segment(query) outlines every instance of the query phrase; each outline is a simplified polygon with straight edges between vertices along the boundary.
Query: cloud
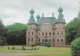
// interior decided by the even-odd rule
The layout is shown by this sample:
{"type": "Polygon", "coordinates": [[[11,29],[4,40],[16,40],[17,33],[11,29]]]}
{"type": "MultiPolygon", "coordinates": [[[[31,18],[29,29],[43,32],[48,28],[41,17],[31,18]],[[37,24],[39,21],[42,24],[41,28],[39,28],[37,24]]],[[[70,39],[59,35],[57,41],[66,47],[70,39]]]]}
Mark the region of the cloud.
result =
{"type": "MultiPolygon", "coordinates": [[[[2,19],[4,24],[7,25],[12,24],[16,22],[26,23],[25,24],[28,22],[30,15],[29,10],[30,12],[31,7],[32,8],[35,10],[35,14],[34,15],[36,19],[36,15],[39,13],[41,17],[42,12],[43,14],[44,12],[44,15],[48,17],[49,15],[49,17],[52,16],[53,11],[56,18],[58,17],[58,9],[60,6],[60,1],[58,0],[45,0],[47,1],[43,0],[0,0],[0,16],[2,19]]],[[[61,0],[61,5],[64,10],[63,15],[64,13],[64,17],[67,23],[71,21],[69,20],[71,20],[75,17],[77,16],[79,9],[79,3],[78,5],[79,0],[61,0]]]]}

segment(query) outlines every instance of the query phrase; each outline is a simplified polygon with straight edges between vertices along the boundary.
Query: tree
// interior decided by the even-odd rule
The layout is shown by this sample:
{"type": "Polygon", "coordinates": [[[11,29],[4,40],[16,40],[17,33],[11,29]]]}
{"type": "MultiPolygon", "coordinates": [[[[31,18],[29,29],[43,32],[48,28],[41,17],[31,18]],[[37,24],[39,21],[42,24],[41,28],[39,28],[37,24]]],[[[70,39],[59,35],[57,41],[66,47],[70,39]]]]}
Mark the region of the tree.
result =
{"type": "Polygon", "coordinates": [[[6,41],[5,34],[6,36],[6,32],[5,27],[2,22],[0,18],[0,45],[5,45],[6,41]]]}
{"type": "Polygon", "coordinates": [[[7,44],[10,45],[25,45],[26,43],[26,25],[21,23],[14,23],[13,25],[9,25],[6,27],[7,33],[7,44]]]}
{"type": "Polygon", "coordinates": [[[71,42],[71,50],[72,56],[80,56],[80,38],[76,39],[75,40],[71,42]]]}
{"type": "Polygon", "coordinates": [[[77,17],[75,18],[70,22],[66,25],[66,36],[67,44],[68,44],[72,43],[70,42],[77,38],[76,36],[80,35],[78,33],[80,32],[78,32],[80,28],[79,29],[80,22],[79,24],[80,20],[80,19],[78,19],[77,17]]]}

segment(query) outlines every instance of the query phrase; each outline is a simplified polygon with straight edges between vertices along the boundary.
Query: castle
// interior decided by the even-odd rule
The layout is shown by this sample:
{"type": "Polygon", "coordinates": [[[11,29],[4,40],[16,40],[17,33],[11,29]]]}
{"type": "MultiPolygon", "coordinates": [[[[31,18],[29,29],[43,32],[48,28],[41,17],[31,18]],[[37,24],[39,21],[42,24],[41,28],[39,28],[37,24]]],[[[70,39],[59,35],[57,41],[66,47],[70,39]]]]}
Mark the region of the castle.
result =
{"type": "Polygon", "coordinates": [[[65,46],[66,45],[65,42],[65,19],[63,19],[64,15],[62,14],[63,10],[64,9],[60,6],[58,10],[59,14],[57,19],[55,18],[54,13],[52,13],[52,17],[45,17],[43,13],[41,18],[39,14],[36,16],[37,20],[35,23],[34,14],[35,11],[32,9],[30,11],[30,15],[31,13],[30,18],[28,22],[27,25],[28,26],[26,32],[26,45],[28,46],[35,45],[37,43],[41,43],[41,45],[44,45],[46,42],[52,46],[65,46]]]}

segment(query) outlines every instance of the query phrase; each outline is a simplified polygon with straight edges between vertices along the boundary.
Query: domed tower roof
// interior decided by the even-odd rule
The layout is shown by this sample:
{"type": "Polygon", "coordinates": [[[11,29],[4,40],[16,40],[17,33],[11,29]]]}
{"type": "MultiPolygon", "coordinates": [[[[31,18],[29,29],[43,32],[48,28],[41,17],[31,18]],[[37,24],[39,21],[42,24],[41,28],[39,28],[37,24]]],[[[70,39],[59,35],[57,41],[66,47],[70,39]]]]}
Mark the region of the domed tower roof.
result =
{"type": "Polygon", "coordinates": [[[30,20],[29,18],[28,24],[35,24],[34,13],[35,12],[32,8],[30,11],[31,16],[30,14],[30,20]]]}
{"type": "Polygon", "coordinates": [[[34,14],[35,11],[32,9],[30,10],[30,14],[34,14]]]}
{"type": "Polygon", "coordinates": [[[61,13],[63,12],[63,8],[60,6],[58,10],[59,13],[58,18],[56,21],[56,23],[61,23],[65,24],[65,19],[63,17],[65,16],[61,13]]]}
{"type": "Polygon", "coordinates": [[[61,7],[59,7],[58,12],[63,12],[63,8],[61,7]]]}
{"type": "Polygon", "coordinates": [[[36,17],[38,20],[40,17],[39,13],[36,17]]]}

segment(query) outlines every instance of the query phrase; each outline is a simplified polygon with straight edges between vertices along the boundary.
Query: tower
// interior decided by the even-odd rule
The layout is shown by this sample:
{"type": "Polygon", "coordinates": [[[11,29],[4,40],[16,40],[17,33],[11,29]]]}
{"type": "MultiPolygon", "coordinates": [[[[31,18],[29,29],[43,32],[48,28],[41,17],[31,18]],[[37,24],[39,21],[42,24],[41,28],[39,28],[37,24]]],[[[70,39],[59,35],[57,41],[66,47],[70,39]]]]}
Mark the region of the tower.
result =
{"type": "Polygon", "coordinates": [[[29,45],[30,46],[35,44],[36,42],[36,25],[34,17],[34,12],[35,12],[32,8],[30,11],[31,16],[30,14],[30,18],[27,24],[28,27],[27,28],[26,33],[27,31],[26,36],[26,45],[29,45]]]}
{"type": "Polygon", "coordinates": [[[39,21],[40,17],[39,13],[36,17],[37,19],[37,23],[39,21]]]}
{"type": "Polygon", "coordinates": [[[64,15],[62,14],[63,10],[64,9],[60,6],[58,10],[59,13],[58,18],[56,21],[55,25],[56,27],[55,26],[56,30],[55,31],[56,35],[55,42],[55,46],[65,46],[65,19],[63,19],[64,15]]]}

